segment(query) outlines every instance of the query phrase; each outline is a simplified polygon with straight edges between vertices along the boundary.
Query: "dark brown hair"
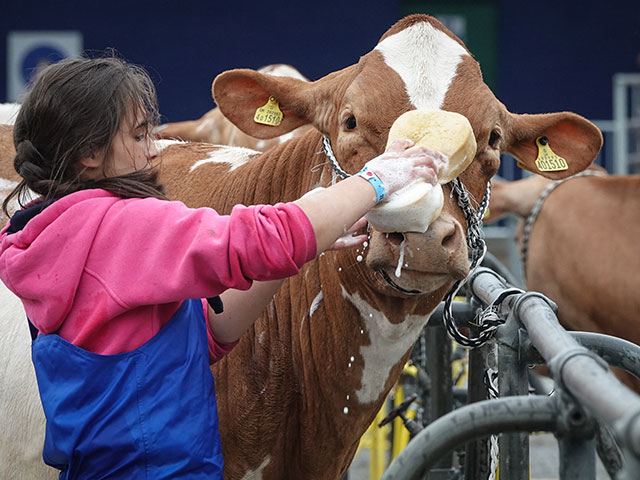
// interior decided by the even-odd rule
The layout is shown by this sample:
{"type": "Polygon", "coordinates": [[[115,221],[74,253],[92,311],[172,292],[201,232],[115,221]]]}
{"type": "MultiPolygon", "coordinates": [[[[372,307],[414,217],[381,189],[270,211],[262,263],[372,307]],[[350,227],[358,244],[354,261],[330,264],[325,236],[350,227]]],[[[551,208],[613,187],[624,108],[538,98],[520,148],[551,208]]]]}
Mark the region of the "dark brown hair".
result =
{"type": "Polygon", "coordinates": [[[129,174],[88,181],[81,178],[82,167],[79,160],[88,156],[99,154],[105,158],[113,140],[127,114],[134,107],[142,109],[149,128],[158,123],[158,111],[155,87],[144,69],[113,56],[101,58],[85,58],[67,59],[43,68],[23,101],[14,126],[14,143],[16,151],[14,167],[23,180],[5,199],[1,208],[9,216],[8,203],[15,196],[22,207],[29,196],[29,189],[47,199],[54,199],[86,188],[102,188],[124,198],[147,197],[165,198],[163,187],[157,183],[157,169],[153,168],[140,170],[129,174]]]}

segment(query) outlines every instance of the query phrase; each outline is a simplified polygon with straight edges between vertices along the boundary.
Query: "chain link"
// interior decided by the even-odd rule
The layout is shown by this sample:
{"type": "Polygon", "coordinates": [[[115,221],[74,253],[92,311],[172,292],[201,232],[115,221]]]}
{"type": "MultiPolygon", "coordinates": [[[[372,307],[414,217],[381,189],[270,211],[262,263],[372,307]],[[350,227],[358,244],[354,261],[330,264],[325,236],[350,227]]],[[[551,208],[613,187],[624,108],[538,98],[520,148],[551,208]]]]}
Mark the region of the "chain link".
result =
{"type": "MultiPolygon", "coordinates": [[[[456,195],[458,204],[465,215],[467,226],[467,234],[466,239],[469,253],[470,267],[470,274],[479,265],[486,252],[486,244],[482,235],[482,219],[488,206],[491,192],[491,186],[490,181],[481,202],[476,211],[472,209],[469,193],[459,179],[455,178],[451,182],[451,195],[456,195]]],[[[452,302],[460,289],[467,280],[463,279],[455,282],[445,297],[444,301],[443,320],[446,330],[452,339],[464,347],[469,348],[476,348],[487,342],[493,335],[501,319],[491,318],[487,315],[480,315],[477,319],[477,325],[480,329],[478,336],[474,338],[468,337],[459,332],[454,321],[452,311],[452,302]],[[486,318],[489,323],[484,323],[486,318]]]]}
{"type": "Polygon", "coordinates": [[[331,145],[330,140],[326,135],[322,135],[322,139],[323,149],[324,153],[329,160],[331,165],[336,173],[343,179],[347,178],[352,175],[348,173],[341,168],[333,152],[331,145]]]}

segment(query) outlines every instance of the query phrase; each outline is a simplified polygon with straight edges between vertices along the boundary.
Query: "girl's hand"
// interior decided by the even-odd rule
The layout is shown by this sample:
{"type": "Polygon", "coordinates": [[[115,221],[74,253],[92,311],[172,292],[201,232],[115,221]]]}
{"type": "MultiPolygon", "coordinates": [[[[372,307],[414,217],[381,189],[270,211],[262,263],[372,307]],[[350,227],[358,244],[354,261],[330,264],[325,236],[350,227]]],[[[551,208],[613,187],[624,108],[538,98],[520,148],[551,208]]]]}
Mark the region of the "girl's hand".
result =
{"type": "Polygon", "coordinates": [[[362,217],[346,231],[344,236],[335,241],[327,250],[339,250],[351,248],[363,244],[367,239],[369,235],[363,234],[354,236],[353,234],[358,230],[365,227],[367,223],[365,217],[362,217]]]}
{"type": "Polygon", "coordinates": [[[413,140],[395,140],[384,153],[366,163],[366,167],[377,175],[384,184],[387,196],[401,188],[406,186],[414,179],[421,178],[434,186],[437,182],[437,174],[439,166],[446,162],[447,158],[439,152],[423,146],[414,146],[413,140]]]}

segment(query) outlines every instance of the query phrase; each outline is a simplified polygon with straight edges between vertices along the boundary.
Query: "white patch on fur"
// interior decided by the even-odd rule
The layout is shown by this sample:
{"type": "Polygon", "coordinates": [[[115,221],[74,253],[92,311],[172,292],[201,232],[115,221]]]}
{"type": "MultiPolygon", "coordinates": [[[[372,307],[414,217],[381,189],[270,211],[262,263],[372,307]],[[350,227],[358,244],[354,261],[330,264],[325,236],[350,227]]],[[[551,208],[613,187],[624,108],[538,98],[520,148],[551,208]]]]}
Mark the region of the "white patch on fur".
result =
{"type": "Polygon", "coordinates": [[[13,125],[17,116],[18,112],[20,108],[20,104],[16,103],[0,103],[0,124],[4,124],[13,125]]]}
{"type": "Polygon", "coordinates": [[[18,184],[19,183],[8,179],[0,178],[0,190],[13,190],[18,184]]]}
{"type": "Polygon", "coordinates": [[[312,317],[315,312],[317,309],[320,303],[323,299],[323,293],[321,289],[320,291],[316,296],[312,302],[309,312],[309,317],[312,317]]]}
{"type": "Polygon", "coordinates": [[[197,161],[190,169],[190,173],[202,165],[210,163],[228,163],[230,166],[229,171],[232,171],[248,162],[254,156],[261,153],[251,149],[240,147],[229,147],[223,146],[207,154],[208,158],[197,161]]]}
{"type": "Polygon", "coordinates": [[[271,461],[271,456],[267,454],[267,456],[256,470],[248,470],[244,475],[241,480],[262,480],[263,476],[263,471],[271,461]]]}
{"type": "Polygon", "coordinates": [[[405,83],[410,102],[418,109],[440,109],[444,102],[445,96],[454,77],[462,57],[469,54],[464,47],[445,33],[426,22],[421,22],[387,38],[378,44],[375,50],[381,52],[388,66],[397,72],[405,83]]]}
{"type": "Polygon", "coordinates": [[[286,77],[290,77],[305,81],[309,80],[301,74],[298,70],[291,66],[287,64],[276,64],[272,65],[268,65],[257,70],[260,72],[268,74],[274,76],[286,77]]]}
{"type": "Polygon", "coordinates": [[[154,141],[156,148],[160,151],[161,151],[168,147],[172,145],[189,143],[188,142],[179,140],[169,139],[159,139],[154,141]]]}
{"type": "Polygon", "coordinates": [[[362,405],[377,401],[383,392],[392,367],[398,364],[402,357],[413,345],[429,319],[430,315],[407,315],[402,323],[394,324],[389,321],[383,313],[370,306],[357,292],[351,295],[341,286],[343,297],[355,306],[364,322],[371,344],[360,346],[360,354],[364,361],[364,366],[360,389],[355,392],[358,400],[362,405]]]}
{"type": "Polygon", "coordinates": [[[281,144],[295,137],[293,131],[291,132],[289,132],[278,137],[279,143],[281,144]]]}
{"type": "Polygon", "coordinates": [[[42,459],[42,448],[45,436],[45,417],[40,401],[34,368],[31,359],[31,340],[22,302],[0,281],[0,351],[2,351],[2,366],[0,370],[0,383],[2,390],[0,397],[0,411],[2,415],[0,422],[0,479],[48,479],[53,480],[59,478],[59,471],[47,466],[42,459]]]}

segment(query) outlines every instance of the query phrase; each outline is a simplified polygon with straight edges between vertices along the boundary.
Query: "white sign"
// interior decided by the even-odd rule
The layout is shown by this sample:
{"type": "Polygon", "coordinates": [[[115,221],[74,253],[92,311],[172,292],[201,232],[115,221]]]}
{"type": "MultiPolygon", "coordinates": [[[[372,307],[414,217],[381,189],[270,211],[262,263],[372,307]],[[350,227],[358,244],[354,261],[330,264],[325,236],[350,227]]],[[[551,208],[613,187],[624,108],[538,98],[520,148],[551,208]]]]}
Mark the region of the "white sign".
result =
{"type": "Polygon", "coordinates": [[[83,46],[82,34],[78,31],[13,31],[8,33],[7,40],[7,102],[19,102],[33,76],[43,67],[49,64],[54,63],[64,58],[79,56],[82,52],[83,46]]]}

